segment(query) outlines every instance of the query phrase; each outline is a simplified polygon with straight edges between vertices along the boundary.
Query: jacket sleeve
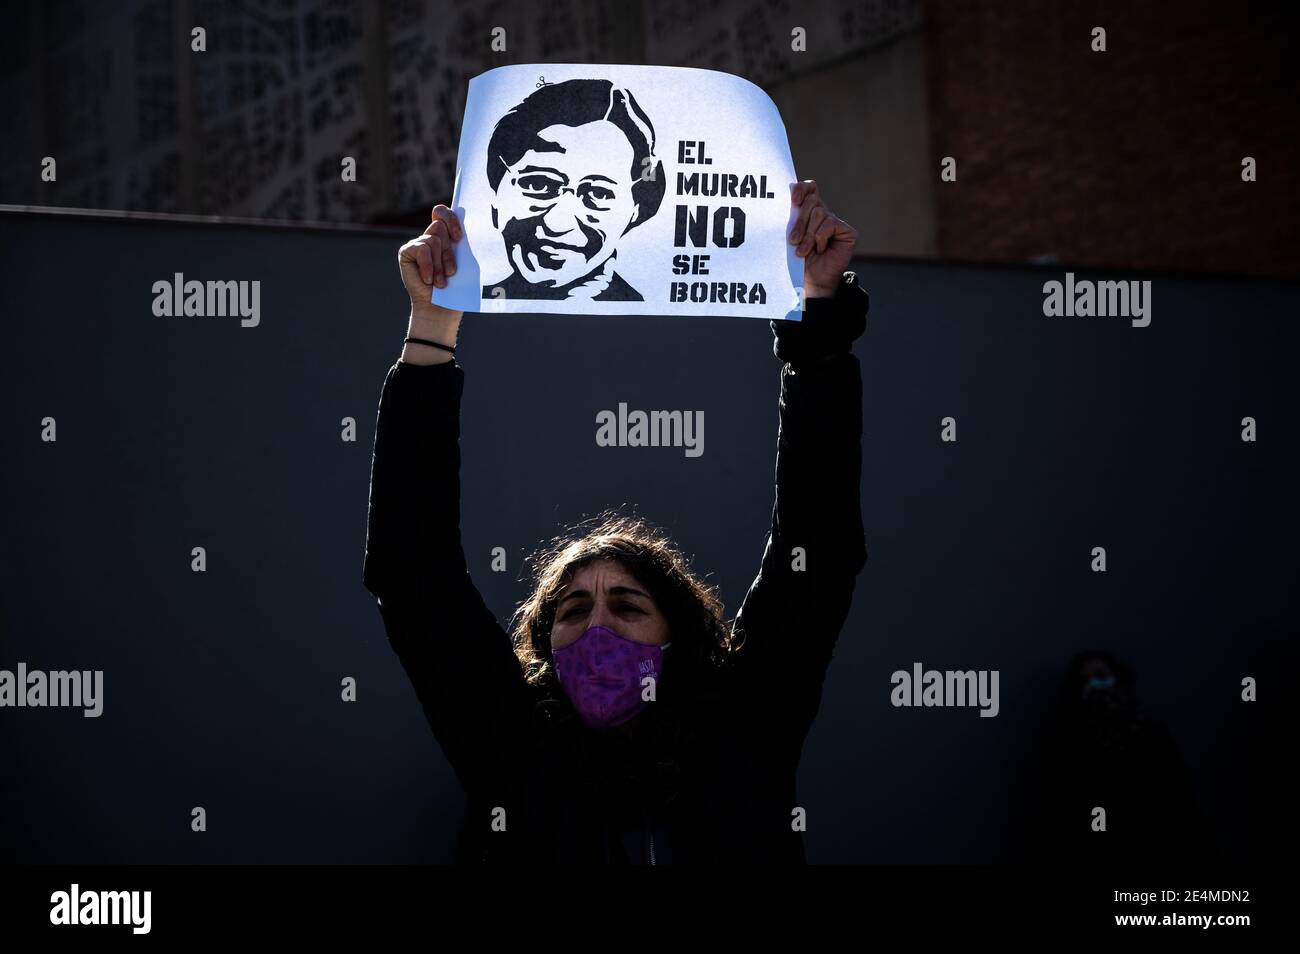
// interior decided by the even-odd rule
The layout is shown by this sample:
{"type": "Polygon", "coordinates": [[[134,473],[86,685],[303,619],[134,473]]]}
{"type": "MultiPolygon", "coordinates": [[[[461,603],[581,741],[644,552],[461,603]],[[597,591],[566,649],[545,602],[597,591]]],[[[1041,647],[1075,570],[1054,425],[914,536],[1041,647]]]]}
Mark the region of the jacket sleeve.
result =
{"type": "Polygon", "coordinates": [[[376,599],[389,641],[407,672],[432,731],[470,797],[490,798],[498,793],[513,750],[527,722],[529,692],[507,636],[470,580],[460,534],[459,415],[464,374],[457,362],[421,366],[398,361],[387,373],[380,402],[373,450],[363,584],[376,599]]]}
{"type": "Polygon", "coordinates": [[[824,678],[839,634],[850,608],[855,579],[867,560],[860,501],[862,390],[860,366],[850,347],[864,329],[869,297],[852,272],[846,272],[834,297],[807,300],[802,322],[773,321],[774,353],[782,360],[777,450],[775,502],[760,571],[750,587],[734,624],[739,647],[734,660],[756,712],[774,720],[795,746],[800,746],[819,708],[824,678]]]}

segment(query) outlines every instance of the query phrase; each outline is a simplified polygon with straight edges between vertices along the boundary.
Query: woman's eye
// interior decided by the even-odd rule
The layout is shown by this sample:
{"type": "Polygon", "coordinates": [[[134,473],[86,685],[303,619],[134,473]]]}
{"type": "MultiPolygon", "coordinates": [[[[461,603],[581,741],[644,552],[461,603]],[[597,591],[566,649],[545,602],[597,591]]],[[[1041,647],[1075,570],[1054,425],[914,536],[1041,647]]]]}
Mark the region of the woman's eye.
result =
{"type": "Polygon", "coordinates": [[[584,185],[580,189],[585,206],[594,209],[603,209],[602,203],[607,204],[615,198],[614,192],[608,188],[592,185],[584,185]]]}
{"type": "Polygon", "coordinates": [[[557,195],[559,190],[559,181],[546,176],[536,175],[529,175],[518,180],[519,187],[526,192],[538,195],[557,195]]]}
{"type": "Polygon", "coordinates": [[[563,621],[571,620],[580,616],[586,611],[580,607],[572,607],[561,614],[560,619],[563,621]]]}

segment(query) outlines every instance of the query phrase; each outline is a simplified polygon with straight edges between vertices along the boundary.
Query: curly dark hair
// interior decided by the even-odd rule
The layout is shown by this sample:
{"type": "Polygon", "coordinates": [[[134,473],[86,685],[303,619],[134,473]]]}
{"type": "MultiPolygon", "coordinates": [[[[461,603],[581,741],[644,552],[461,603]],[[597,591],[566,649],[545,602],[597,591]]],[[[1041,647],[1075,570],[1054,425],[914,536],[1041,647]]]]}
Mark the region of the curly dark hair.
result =
{"type": "Polygon", "coordinates": [[[510,624],[513,646],[529,684],[536,686],[554,677],[550,638],[559,596],[579,568],[602,559],[615,560],[646,587],[667,620],[677,664],[686,661],[692,668],[724,666],[734,648],[732,631],[723,614],[723,606],[715,589],[696,577],[687,559],[666,534],[640,517],[608,511],[571,527],[528,558],[532,582],[532,594],[516,609],[510,624]]]}

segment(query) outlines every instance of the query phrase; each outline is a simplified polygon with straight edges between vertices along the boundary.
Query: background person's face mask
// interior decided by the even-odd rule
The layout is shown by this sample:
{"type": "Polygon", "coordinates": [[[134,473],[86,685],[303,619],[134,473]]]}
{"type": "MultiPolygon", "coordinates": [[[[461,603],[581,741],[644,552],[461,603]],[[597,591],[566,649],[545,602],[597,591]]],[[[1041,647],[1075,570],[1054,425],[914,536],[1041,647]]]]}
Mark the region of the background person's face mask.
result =
{"type": "Polygon", "coordinates": [[[1083,693],[1085,698],[1094,693],[1099,692],[1106,692],[1114,689],[1117,680],[1112,676],[1105,677],[1093,677],[1088,680],[1084,688],[1083,693]]]}
{"type": "Polygon", "coordinates": [[[592,626],[568,646],[553,651],[557,678],[582,720],[591,728],[610,728],[630,720],[648,704],[643,698],[643,679],[659,679],[663,652],[669,645],[650,645],[629,640],[602,626],[592,626]]]}

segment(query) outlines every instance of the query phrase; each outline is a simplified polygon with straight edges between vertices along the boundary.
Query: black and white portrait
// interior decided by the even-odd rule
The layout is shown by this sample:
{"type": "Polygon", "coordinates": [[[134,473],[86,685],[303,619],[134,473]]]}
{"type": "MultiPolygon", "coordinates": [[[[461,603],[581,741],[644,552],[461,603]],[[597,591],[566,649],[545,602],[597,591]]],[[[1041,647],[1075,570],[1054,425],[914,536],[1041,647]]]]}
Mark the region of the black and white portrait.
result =
{"type": "Polygon", "coordinates": [[[651,122],[630,92],[605,79],[578,79],[542,85],[497,121],[488,145],[487,178],[493,193],[491,221],[500,234],[512,272],[505,280],[483,287],[482,298],[621,301],[643,301],[643,296],[616,272],[617,246],[624,235],[656,214],[665,193],[663,167],[655,151],[655,133],[651,122]]]}

